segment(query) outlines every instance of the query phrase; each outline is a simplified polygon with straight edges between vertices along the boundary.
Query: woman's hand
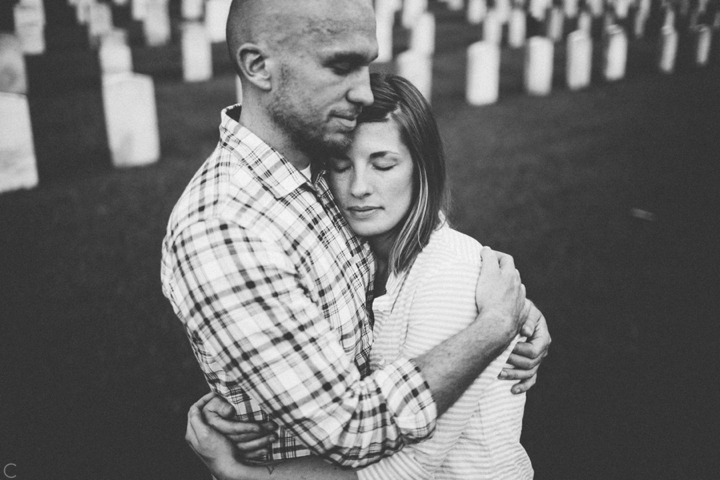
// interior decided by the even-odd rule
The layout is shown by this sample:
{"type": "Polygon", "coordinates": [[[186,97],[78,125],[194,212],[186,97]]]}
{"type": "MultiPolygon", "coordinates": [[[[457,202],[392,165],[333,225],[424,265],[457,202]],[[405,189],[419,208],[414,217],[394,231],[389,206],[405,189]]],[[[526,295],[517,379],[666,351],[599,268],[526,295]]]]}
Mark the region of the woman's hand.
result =
{"type": "Polygon", "coordinates": [[[231,441],[207,423],[203,415],[203,407],[216,395],[210,392],[192,405],[189,411],[185,438],[192,449],[211,471],[216,478],[221,479],[233,478],[233,473],[238,463],[234,457],[234,447],[231,441]]]}
{"type": "Polygon", "coordinates": [[[537,378],[537,372],[541,362],[547,355],[551,343],[551,339],[545,318],[539,310],[530,300],[526,300],[526,304],[523,313],[526,317],[525,323],[521,330],[521,334],[527,337],[527,342],[518,342],[507,362],[517,368],[503,370],[498,378],[510,380],[521,380],[512,387],[512,392],[516,394],[524,393],[536,384],[537,378]]]}
{"type": "Polygon", "coordinates": [[[206,420],[208,425],[223,435],[234,444],[236,457],[241,461],[250,464],[261,462],[267,459],[267,450],[271,443],[277,439],[275,432],[277,425],[272,422],[243,422],[235,420],[235,408],[221,396],[215,395],[201,407],[202,417],[206,420]]]}

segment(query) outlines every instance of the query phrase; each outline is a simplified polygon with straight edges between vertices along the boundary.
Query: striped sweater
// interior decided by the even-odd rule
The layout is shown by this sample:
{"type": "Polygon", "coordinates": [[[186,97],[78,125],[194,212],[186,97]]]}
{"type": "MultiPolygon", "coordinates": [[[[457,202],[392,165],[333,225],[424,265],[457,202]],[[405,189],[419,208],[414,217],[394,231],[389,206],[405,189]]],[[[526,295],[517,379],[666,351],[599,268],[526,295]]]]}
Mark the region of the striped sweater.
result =
{"type": "MultiPolygon", "coordinates": [[[[525,395],[514,395],[509,391],[514,382],[497,379],[519,336],[483,373],[448,411],[438,421],[435,435],[427,441],[407,446],[400,452],[357,472],[360,480],[436,479],[509,480],[531,479],[534,475],[531,463],[520,441],[525,395]]],[[[422,251],[409,271],[397,276],[391,274],[387,284],[387,293],[374,301],[373,309],[375,315],[374,342],[371,354],[371,368],[377,369],[401,356],[415,358],[469,325],[477,316],[475,290],[480,268],[480,244],[473,239],[444,225],[434,232],[427,247],[422,251]]]]}

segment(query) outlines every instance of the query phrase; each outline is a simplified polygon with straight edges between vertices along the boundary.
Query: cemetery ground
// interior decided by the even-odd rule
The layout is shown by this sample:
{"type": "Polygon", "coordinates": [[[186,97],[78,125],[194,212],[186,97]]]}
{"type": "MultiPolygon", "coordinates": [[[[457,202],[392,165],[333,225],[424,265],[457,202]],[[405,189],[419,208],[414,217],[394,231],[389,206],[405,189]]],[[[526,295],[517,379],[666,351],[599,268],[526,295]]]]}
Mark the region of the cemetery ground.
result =
{"type": "MultiPolygon", "coordinates": [[[[539,479],[712,479],[718,470],[717,407],[720,399],[718,325],[720,133],[720,68],[680,68],[675,75],[661,76],[651,66],[653,43],[632,42],[626,80],[611,84],[594,79],[591,88],[571,94],[557,73],[555,91],[548,97],[529,97],[522,93],[522,54],[504,49],[500,102],[486,107],[468,107],[464,100],[464,39],[449,30],[438,32],[439,46],[435,58],[433,103],[446,144],[453,203],[451,218],[455,226],[488,246],[513,254],[529,294],[547,317],[554,343],[527,401],[523,438],[539,479]]],[[[188,406],[207,391],[182,327],[160,290],[160,247],[170,211],[189,179],[216,145],[220,108],[235,102],[234,78],[226,70],[207,83],[183,84],[177,75],[156,76],[155,85],[163,156],[157,165],[127,170],[111,170],[94,86],[83,84],[31,99],[41,181],[39,188],[0,195],[0,360],[0,465],[13,464],[18,479],[207,479],[207,473],[183,440],[188,406]]]]}

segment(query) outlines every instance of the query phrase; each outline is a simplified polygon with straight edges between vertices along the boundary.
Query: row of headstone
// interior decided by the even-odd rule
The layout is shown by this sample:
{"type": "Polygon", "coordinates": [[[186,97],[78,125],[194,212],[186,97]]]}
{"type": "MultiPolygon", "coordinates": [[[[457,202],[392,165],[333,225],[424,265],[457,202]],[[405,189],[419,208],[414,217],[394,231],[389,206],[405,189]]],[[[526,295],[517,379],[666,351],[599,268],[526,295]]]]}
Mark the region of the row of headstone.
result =
{"type": "Polygon", "coordinates": [[[25,47],[16,36],[0,32],[0,113],[0,172],[0,193],[13,190],[35,187],[38,183],[38,176],[29,107],[27,96],[27,84],[23,51],[25,47]]]}

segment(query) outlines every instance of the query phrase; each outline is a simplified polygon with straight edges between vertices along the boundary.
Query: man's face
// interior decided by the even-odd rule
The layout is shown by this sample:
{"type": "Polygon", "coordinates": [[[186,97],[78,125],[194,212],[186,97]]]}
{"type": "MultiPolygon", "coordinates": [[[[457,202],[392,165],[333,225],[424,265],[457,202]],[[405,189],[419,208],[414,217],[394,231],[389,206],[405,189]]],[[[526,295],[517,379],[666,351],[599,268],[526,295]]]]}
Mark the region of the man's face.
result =
{"type": "Polygon", "coordinates": [[[274,79],[273,92],[269,106],[270,114],[277,127],[283,129],[296,147],[312,158],[316,158],[344,150],[350,143],[351,135],[362,107],[371,104],[373,99],[369,83],[369,64],[377,55],[374,14],[370,8],[357,8],[358,0],[354,0],[356,7],[347,9],[335,7],[316,13],[321,20],[308,28],[292,42],[284,44],[283,54],[280,58],[279,75],[274,79]]]}

